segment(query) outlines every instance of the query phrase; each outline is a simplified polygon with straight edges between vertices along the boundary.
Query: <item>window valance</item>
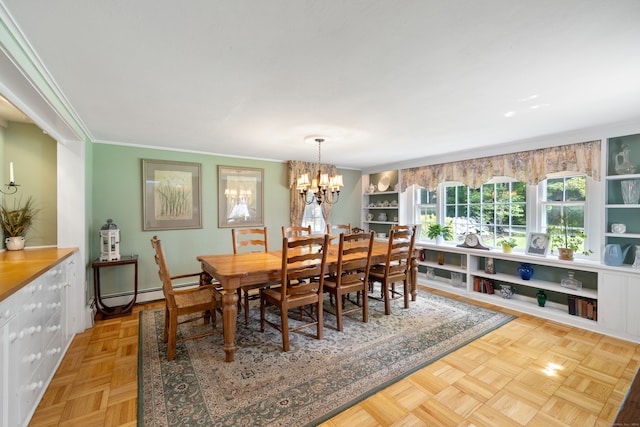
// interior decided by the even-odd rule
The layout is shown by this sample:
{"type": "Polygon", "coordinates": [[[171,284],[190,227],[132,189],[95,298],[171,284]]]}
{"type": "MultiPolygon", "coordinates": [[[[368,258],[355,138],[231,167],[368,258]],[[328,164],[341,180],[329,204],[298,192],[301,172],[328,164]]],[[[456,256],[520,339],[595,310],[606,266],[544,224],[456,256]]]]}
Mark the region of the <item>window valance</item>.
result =
{"type": "MultiPolygon", "coordinates": [[[[289,176],[288,177],[288,184],[290,188],[290,221],[291,225],[302,225],[302,221],[304,216],[305,203],[300,196],[296,188],[297,184],[297,177],[305,173],[309,173],[309,179],[313,180],[317,175],[319,169],[322,173],[326,173],[330,176],[337,175],[337,170],[335,165],[327,164],[320,164],[316,162],[309,162],[289,160],[288,165],[289,176]]],[[[326,223],[330,222],[331,209],[331,205],[324,203],[321,207],[323,217],[326,223]]]]}
{"type": "Polygon", "coordinates": [[[492,178],[499,176],[507,176],[534,186],[546,178],[549,174],[568,171],[584,174],[599,182],[601,174],[601,140],[592,141],[527,151],[474,159],[410,168],[402,170],[401,191],[411,185],[416,184],[431,191],[435,190],[440,183],[447,181],[459,182],[472,188],[478,188],[492,178]]]}
{"type": "Polygon", "coordinates": [[[335,165],[327,164],[320,164],[316,162],[308,162],[292,160],[288,160],[288,167],[289,172],[288,181],[289,188],[296,187],[296,178],[304,173],[308,173],[311,180],[316,177],[319,169],[322,173],[326,173],[330,176],[337,175],[337,170],[335,165]]]}

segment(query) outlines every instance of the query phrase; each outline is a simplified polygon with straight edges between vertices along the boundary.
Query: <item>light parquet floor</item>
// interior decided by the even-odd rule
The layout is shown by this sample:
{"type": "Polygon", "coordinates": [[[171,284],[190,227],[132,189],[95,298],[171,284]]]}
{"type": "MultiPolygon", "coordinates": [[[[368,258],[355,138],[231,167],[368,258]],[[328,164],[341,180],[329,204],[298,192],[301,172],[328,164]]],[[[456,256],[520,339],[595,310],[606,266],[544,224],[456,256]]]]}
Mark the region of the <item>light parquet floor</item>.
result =
{"type": "MultiPolygon", "coordinates": [[[[325,422],[322,427],[362,426],[542,426],[546,427],[563,426],[611,426],[640,362],[640,345],[516,312],[519,318],[448,355],[325,422]]],[[[76,336],[46,392],[31,421],[30,426],[137,426],[137,398],[138,311],[163,305],[152,303],[135,307],[133,315],[96,322],[94,327],[76,336]]]]}

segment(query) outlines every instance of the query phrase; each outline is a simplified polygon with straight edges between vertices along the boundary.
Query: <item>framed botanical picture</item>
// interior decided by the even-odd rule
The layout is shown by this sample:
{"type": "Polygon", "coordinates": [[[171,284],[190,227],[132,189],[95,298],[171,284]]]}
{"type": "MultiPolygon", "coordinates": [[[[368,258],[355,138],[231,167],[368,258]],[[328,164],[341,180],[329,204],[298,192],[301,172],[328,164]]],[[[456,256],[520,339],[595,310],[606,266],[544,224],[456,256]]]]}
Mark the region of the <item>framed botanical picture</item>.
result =
{"type": "Polygon", "coordinates": [[[142,159],[143,179],[143,230],[187,229],[194,228],[202,228],[201,203],[201,164],[195,163],[142,159]]]}
{"type": "Polygon", "coordinates": [[[529,255],[542,256],[546,256],[550,246],[550,242],[548,237],[546,233],[530,232],[528,235],[525,253],[529,255]]]}
{"type": "Polygon", "coordinates": [[[264,226],[263,199],[263,169],[226,166],[218,165],[218,227],[239,227],[264,226]]]}

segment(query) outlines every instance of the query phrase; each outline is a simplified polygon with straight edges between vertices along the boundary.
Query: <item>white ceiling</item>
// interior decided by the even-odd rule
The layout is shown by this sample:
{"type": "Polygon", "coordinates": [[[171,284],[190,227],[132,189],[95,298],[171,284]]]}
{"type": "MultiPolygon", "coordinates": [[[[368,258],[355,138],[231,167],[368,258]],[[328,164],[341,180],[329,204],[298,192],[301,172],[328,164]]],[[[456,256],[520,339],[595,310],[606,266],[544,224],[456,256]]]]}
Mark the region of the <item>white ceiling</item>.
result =
{"type": "Polygon", "coordinates": [[[318,134],[327,137],[321,161],[358,169],[431,156],[522,140],[640,118],[640,1],[634,0],[227,0],[46,1],[0,0],[89,134],[97,142],[174,148],[233,156],[283,160],[317,160],[317,147],[303,143],[305,136],[318,134]]]}

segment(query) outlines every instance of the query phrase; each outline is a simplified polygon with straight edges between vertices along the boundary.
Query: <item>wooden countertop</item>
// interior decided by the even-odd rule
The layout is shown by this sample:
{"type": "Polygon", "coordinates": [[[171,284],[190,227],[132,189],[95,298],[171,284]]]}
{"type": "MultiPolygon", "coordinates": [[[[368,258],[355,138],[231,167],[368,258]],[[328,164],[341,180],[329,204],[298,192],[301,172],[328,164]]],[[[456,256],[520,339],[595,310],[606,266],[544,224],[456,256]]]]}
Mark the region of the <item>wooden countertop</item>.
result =
{"type": "Polygon", "coordinates": [[[0,301],[4,300],[41,275],[64,260],[78,250],[77,248],[41,248],[39,249],[27,249],[16,251],[8,251],[0,252],[0,301]]]}

